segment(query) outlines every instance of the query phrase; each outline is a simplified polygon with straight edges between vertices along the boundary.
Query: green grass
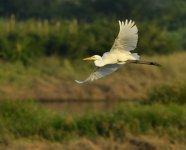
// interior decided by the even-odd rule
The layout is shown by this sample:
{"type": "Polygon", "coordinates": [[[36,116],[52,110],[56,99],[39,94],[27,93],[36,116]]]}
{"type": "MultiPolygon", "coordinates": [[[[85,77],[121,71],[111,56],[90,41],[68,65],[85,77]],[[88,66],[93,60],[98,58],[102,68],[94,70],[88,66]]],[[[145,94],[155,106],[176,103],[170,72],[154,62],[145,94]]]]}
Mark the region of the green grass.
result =
{"type": "Polygon", "coordinates": [[[42,78],[46,79],[50,77],[56,78],[67,79],[67,78],[72,79],[72,77],[79,76],[82,71],[87,74],[92,71],[91,65],[93,68],[93,63],[92,65],[89,63],[85,65],[83,61],[79,60],[74,61],[74,60],[67,59],[63,59],[59,57],[55,56],[51,57],[44,57],[37,59],[33,59],[31,63],[27,66],[24,65],[19,61],[14,62],[14,63],[2,61],[0,60],[1,69],[0,70],[0,83],[3,84],[20,84],[29,85],[29,80],[33,80],[35,78],[42,78]]]}
{"type": "Polygon", "coordinates": [[[165,104],[169,103],[173,103],[186,104],[186,92],[185,94],[186,88],[186,82],[183,81],[182,83],[176,83],[168,85],[164,85],[156,87],[151,89],[149,93],[147,95],[147,100],[146,98],[147,103],[161,103],[165,104]]]}
{"type": "Polygon", "coordinates": [[[185,105],[172,104],[164,105],[160,104],[148,105],[141,104],[125,105],[122,106],[113,111],[106,113],[89,113],[85,115],[79,116],[73,116],[65,115],[57,113],[53,113],[39,106],[35,102],[11,101],[0,101],[0,142],[16,138],[33,138],[35,137],[52,141],[62,141],[70,139],[74,139],[80,137],[94,138],[97,137],[113,137],[121,140],[125,138],[127,134],[138,135],[153,135],[161,137],[169,137],[169,139],[173,139],[181,141],[185,141],[186,137],[186,112],[185,105]]]}

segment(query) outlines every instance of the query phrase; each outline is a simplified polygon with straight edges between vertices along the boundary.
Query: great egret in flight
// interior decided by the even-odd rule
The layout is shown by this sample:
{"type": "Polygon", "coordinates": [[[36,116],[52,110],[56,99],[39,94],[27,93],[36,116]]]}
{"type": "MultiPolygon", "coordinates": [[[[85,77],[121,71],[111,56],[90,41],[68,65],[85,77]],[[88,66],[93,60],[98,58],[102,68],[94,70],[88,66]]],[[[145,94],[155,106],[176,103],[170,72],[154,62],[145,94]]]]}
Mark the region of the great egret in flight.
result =
{"type": "Polygon", "coordinates": [[[154,62],[145,61],[141,61],[140,58],[140,56],[136,53],[131,53],[130,51],[134,50],[136,47],[138,39],[138,31],[137,27],[133,21],[131,19],[130,21],[126,20],[125,22],[121,21],[119,21],[119,27],[120,27],[118,35],[110,51],[109,52],[105,52],[102,57],[98,55],[94,55],[94,56],[83,59],[84,60],[94,60],[94,63],[97,68],[94,71],[88,78],[83,81],[74,80],[78,83],[82,83],[90,81],[94,81],[105,76],[110,74],[120,68],[125,64],[132,63],[140,64],[144,64],[151,65],[160,66],[160,65],[154,62]]]}

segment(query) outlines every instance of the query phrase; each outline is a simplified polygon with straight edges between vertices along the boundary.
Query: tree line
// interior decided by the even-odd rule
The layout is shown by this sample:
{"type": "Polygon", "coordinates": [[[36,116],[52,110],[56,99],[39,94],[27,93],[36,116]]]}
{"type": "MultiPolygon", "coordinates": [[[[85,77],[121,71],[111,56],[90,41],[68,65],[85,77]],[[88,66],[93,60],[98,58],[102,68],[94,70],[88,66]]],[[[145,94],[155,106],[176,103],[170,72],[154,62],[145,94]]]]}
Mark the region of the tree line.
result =
{"type": "Polygon", "coordinates": [[[168,27],[171,29],[175,29],[179,27],[183,27],[186,23],[186,4],[185,0],[129,0],[119,0],[115,1],[111,0],[51,0],[7,0],[0,0],[0,12],[1,16],[5,16],[5,17],[9,16],[13,14],[19,19],[37,18],[38,19],[69,19],[76,18],[79,20],[87,21],[91,21],[101,17],[107,18],[108,19],[112,18],[119,19],[130,18],[139,21],[152,21],[152,20],[156,21],[159,25],[168,27]]]}
{"type": "Polygon", "coordinates": [[[0,11],[1,15],[0,24],[0,58],[9,61],[20,60],[23,62],[29,62],[30,59],[41,56],[46,56],[57,55],[62,57],[75,58],[82,57],[96,53],[101,54],[106,51],[109,51],[118,32],[118,28],[119,28],[117,20],[125,20],[126,18],[135,20],[139,30],[139,39],[137,51],[148,55],[155,54],[165,54],[186,49],[186,44],[185,40],[186,34],[185,26],[186,20],[186,4],[185,0],[133,0],[129,1],[125,0],[119,0],[115,1],[107,0],[45,0],[0,0],[0,11]]]}

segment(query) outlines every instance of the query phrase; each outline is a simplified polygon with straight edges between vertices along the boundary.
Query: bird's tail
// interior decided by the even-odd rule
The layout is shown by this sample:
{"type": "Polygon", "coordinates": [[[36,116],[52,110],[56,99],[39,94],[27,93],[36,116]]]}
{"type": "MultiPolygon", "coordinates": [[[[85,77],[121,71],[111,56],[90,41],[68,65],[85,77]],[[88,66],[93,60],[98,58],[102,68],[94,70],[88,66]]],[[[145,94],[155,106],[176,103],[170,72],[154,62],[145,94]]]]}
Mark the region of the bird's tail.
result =
{"type": "Polygon", "coordinates": [[[141,59],[139,58],[141,57],[137,54],[139,53],[132,53],[132,56],[137,60],[141,59]]]}

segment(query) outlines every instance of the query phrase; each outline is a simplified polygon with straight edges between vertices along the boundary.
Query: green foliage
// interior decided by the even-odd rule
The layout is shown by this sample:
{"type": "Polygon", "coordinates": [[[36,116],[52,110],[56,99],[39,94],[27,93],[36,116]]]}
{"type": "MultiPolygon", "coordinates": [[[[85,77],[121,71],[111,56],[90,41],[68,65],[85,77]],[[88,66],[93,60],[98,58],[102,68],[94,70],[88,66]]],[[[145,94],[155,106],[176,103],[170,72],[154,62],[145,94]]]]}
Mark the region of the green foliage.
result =
{"type": "MultiPolygon", "coordinates": [[[[1,135],[5,132],[7,132],[15,137],[23,137],[40,136],[44,138],[52,140],[56,140],[63,139],[64,134],[62,133],[68,132],[67,127],[68,129],[67,124],[65,120],[60,116],[58,115],[52,114],[43,109],[39,108],[37,105],[32,102],[28,102],[18,101],[15,102],[11,101],[3,101],[5,102],[0,102],[0,109],[1,107],[0,113],[0,117],[2,120],[3,125],[1,125],[5,128],[2,132],[1,135]]],[[[67,135],[64,136],[67,137],[67,135]]]]}
{"type": "Polygon", "coordinates": [[[186,88],[186,84],[184,83],[180,84],[168,85],[165,85],[161,87],[157,87],[151,90],[148,95],[147,98],[148,96],[148,104],[149,102],[152,103],[161,103],[165,104],[170,103],[174,103],[185,104],[186,102],[186,92],[185,94],[186,88]]]}
{"type": "Polygon", "coordinates": [[[44,112],[42,112],[42,109],[39,113],[36,107],[32,104],[27,102],[27,103],[19,101],[15,102],[11,102],[9,101],[7,102],[1,102],[0,106],[1,108],[0,112],[0,116],[3,121],[4,125],[5,125],[10,128],[8,130],[15,135],[20,136],[26,136],[32,135],[38,133],[39,129],[43,128],[44,127],[46,122],[47,122],[47,119],[44,112]]]}
{"type": "Polygon", "coordinates": [[[120,20],[131,19],[136,21],[139,28],[140,41],[138,42],[140,52],[147,54],[164,54],[171,53],[178,50],[182,50],[186,48],[185,35],[185,29],[186,21],[185,17],[186,11],[186,0],[147,0],[134,0],[130,1],[126,0],[118,0],[117,2],[110,0],[52,0],[14,0],[14,3],[10,0],[0,0],[0,12],[6,20],[2,19],[0,21],[0,57],[9,61],[19,60],[25,64],[28,64],[35,57],[39,57],[42,55],[59,55],[63,57],[77,58],[87,55],[91,55],[96,53],[100,54],[110,49],[118,31],[118,25],[115,20],[120,20]],[[37,20],[32,20],[31,18],[35,18],[37,20]],[[6,18],[11,17],[11,20],[6,18]],[[19,21],[17,23],[16,17],[19,21]],[[41,18],[44,21],[40,21],[41,18]]]}
{"type": "MultiPolygon", "coordinates": [[[[81,58],[85,56],[96,54],[102,55],[105,51],[109,51],[111,47],[118,32],[118,23],[114,20],[109,21],[105,19],[100,20],[96,20],[90,24],[88,23],[80,23],[76,20],[66,21],[56,21],[50,22],[47,20],[41,21],[37,20],[30,20],[22,22],[17,22],[13,16],[11,19],[5,20],[0,20],[0,57],[5,60],[12,61],[18,60],[24,63],[24,64],[28,64],[33,58],[37,58],[43,56],[58,55],[62,57],[75,58],[81,58]]],[[[164,29],[160,28],[154,23],[150,24],[148,23],[143,23],[139,27],[139,37],[138,47],[139,51],[148,54],[154,54],[156,53],[161,54],[170,53],[184,48],[184,44],[183,39],[186,34],[176,34],[175,30],[173,34],[172,34],[164,29]],[[176,39],[173,35],[176,35],[176,39]]]]}
{"type": "Polygon", "coordinates": [[[182,49],[181,44],[181,40],[176,39],[173,35],[166,30],[159,27],[158,26],[158,25],[152,22],[153,23],[144,23],[140,26],[139,27],[139,42],[138,46],[139,52],[141,52],[145,54],[165,54],[174,52],[182,49]]]}
{"type": "Polygon", "coordinates": [[[35,136],[49,140],[60,141],[66,139],[75,137],[84,136],[91,138],[97,136],[102,136],[107,137],[111,136],[115,138],[121,139],[125,138],[125,135],[129,133],[136,135],[137,134],[154,134],[160,136],[164,136],[168,135],[171,138],[179,138],[181,139],[185,137],[186,124],[185,115],[186,117],[185,105],[181,106],[176,104],[166,105],[162,105],[158,104],[154,105],[126,105],[106,114],[106,113],[87,114],[82,116],[65,116],[57,114],[52,113],[40,107],[33,102],[13,101],[1,101],[0,104],[0,134],[0,139],[2,142],[5,134],[16,138],[23,137],[27,137],[27,138],[35,136]],[[176,131],[176,135],[172,134],[176,131]]]}
{"type": "Polygon", "coordinates": [[[65,19],[69,19],[76,18],[79,20],[87,20],[85,21],[95,20],[99,18],[106,18],[110,21],[110,18],[115,18],[120,19],[131,18],[135,20],[142,21],[140,20],[151,22],[152,20],[156,20],[160,26],[165,26],[172,30],[184,27],[185,25],[186,4],[185,0],[155,0],[157,1],[151,0],[134,0],[130,1],[126,0],[117,0],[117,2],[110,0],[52,0],[54,1],[48,0],[14,0],[12,3],[12,0],[0,0],[0,11],[1,15],[6,17],[15,14],[18,19],[22,19],[35,18],[40,19],[58,19],[60,18],[65,19]]]}

